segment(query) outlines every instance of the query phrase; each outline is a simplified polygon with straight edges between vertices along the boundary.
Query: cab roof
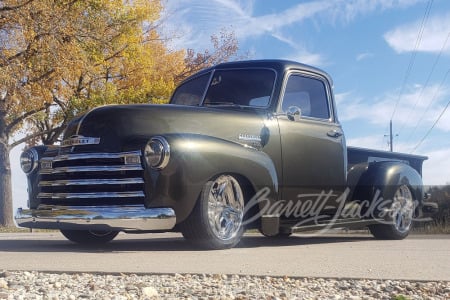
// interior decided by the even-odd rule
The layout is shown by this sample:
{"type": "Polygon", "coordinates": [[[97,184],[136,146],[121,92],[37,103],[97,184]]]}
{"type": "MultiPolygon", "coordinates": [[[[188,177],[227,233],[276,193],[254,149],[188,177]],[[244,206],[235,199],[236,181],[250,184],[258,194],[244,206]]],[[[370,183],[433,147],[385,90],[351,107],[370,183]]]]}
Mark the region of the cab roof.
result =
{"type": "Polygon", "coordinates": [[[300,63],[293,61],[277,59],[266,59],[262,60],[250,60],[221,63],[212,67],[204,69],[186,79],[186,81],[193,77],[196,77],[205,73],[207,73],[213,70],[233,69],[258,68],[267,68],[274,69],[277,73],[281,74],[288,70],[294,70],[305,71],[318,74],[324,77],[329,81],[331,86],[333,85],[332,80],[330,75],[324,71],[318,68],[308,65],[300,63]]]}

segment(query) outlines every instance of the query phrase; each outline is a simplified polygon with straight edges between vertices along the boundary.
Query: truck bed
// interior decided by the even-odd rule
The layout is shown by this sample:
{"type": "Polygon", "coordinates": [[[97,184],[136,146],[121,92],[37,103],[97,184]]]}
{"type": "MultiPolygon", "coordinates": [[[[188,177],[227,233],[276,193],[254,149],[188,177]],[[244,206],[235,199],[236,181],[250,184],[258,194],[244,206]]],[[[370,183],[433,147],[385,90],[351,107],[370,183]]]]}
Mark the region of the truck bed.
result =
{"type": "Polygon", "coordinates": [[[360,148],[358,147],[347,147],[347,151],[348,169],[351,169],[354,165],[365,162],[392,161],[400,161],[405,163],[409,165],[417,171],[422,176],[422,165],[424,161],[428,159],[428,157],[424,156],[402,153],[360,148]]]}

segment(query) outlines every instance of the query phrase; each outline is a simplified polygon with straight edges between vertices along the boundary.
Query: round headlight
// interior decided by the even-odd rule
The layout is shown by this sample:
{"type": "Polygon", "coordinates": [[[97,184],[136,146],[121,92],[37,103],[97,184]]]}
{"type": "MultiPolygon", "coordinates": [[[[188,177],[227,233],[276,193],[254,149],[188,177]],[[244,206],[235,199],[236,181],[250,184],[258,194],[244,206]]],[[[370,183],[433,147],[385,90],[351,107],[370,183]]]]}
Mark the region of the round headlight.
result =
{"type": "Polygon", "coordinates": [[[160,136],[157,136],[150,139],[150,140],[146,145],[144,150],[144,154],[147,165],[153,168],[160,169],[166,167],[169,161],[170,155],[170,148],[169,144],[165,138],[160,136]]]}
{"type": "Polygon", "coordinates": [[[27,174],[31,173],[34,169],[35,170],[38,164],[38,154],[36,150],[32,148],[23,152],[20,157],[20,164],[23,171],[27,174]]]}

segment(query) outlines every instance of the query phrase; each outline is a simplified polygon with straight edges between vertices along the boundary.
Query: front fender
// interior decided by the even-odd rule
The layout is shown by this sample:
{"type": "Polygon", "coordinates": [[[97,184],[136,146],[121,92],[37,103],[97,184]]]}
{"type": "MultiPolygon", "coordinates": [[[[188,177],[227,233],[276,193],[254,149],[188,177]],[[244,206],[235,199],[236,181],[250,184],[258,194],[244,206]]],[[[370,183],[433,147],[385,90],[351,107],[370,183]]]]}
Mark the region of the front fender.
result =
{"type": "Polygon", "coordinates": [[[266,187],[270,188],[269,200],[276,200],[278,196],[278,177],[274,163],[267,154],[259,150],[233,142],[212,137],[197,135],[166,135],[165,137],[170,145],[170,161],[166,168],[160,171],[147,168],[146,176],[152,182],[152,186],[147,188],[147,195],[151,195],[147,204],[149,207],[168,206],[174,208],[178,224],[186,219],[192,211],[205,183],[212,178],[221,174],[234,174],[248,193],[254,193],[266,187]]]}

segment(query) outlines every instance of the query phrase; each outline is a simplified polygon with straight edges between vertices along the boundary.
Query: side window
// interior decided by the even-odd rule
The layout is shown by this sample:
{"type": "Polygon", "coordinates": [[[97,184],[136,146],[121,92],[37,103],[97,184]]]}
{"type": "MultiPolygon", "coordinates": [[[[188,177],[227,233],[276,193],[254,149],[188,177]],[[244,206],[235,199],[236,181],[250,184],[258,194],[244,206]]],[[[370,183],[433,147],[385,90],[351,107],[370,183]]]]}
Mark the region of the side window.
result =
{"type": "Polygon", "coordinates": [[[178,87],[174,93],[170,102],[172,104],[184,105],[188,105],[192,106],[199,105],[202,99],[202,97],[206,89],[210,75],[210,72],[199,77],[193,79],[185,83],[178,87]]]}
{"type": "Polygon", "coordinates": [[[300,108],[302,112],[302,116],[323,119],[329,119],[330,115],[326,90],[324,83],[321,80],[309,77],[298,75],[291,75],[288,79],[282,105],[282,111],[286,113],[290,106],[296,106],[300,108]]]}

